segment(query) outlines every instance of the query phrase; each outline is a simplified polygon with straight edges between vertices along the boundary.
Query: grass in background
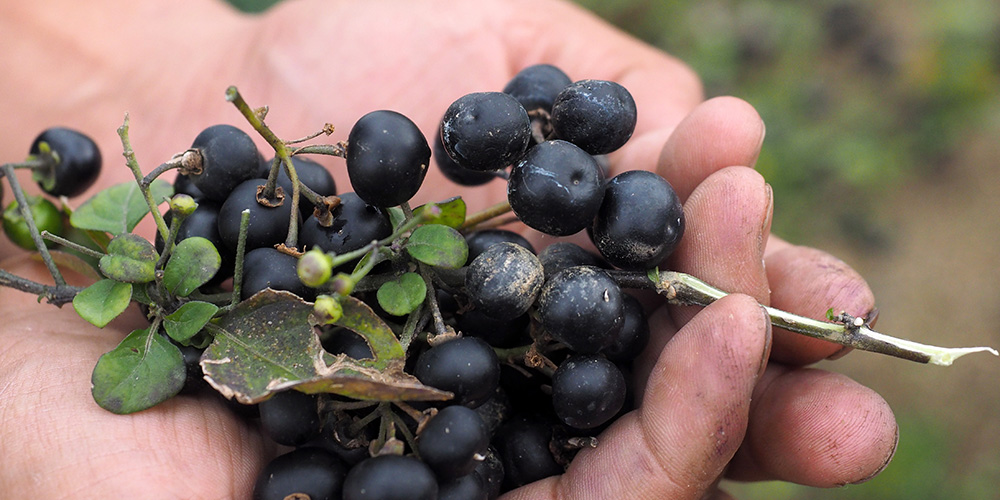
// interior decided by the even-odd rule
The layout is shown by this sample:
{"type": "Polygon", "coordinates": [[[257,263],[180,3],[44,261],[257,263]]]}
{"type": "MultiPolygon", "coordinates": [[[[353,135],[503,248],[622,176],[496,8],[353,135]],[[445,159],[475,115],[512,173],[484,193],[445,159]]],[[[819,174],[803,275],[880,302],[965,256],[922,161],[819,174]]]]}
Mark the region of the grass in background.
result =
{"type": "Polygon", "coordinates": [[[693,66],[704,79],[708,95],[736,95],[755,105],[767,124],[767,137],[757,167],[775,188],[775,231],[794,240],[807,241],[818,232],[835,232],[868,249],[879,249],[888,243],[873,210],[880,195],[910,175],[930,175],[942,169],[966,136],[976,131],[986,104],[999,98],[998,5],[988,0],[965,0],[953,2],[888,0],[868,2],[858,0],[752,1],[576,0],[580,4],[640,38],[675,55],[693,66]]]}

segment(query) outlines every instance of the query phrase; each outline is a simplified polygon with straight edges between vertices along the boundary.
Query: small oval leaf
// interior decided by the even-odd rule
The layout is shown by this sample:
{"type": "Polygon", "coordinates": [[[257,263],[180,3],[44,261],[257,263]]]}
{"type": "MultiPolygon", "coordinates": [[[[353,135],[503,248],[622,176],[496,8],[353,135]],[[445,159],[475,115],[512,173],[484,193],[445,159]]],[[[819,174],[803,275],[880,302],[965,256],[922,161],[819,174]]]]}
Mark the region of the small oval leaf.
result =
{"type": "MultiPolygon", "coordinates": [[[[137,184],[133,181],[116,185],[99,192],[85,202],[70,216],[71,225],[80,229],[108,232],[116,236],[130,232],[150,210],[137,184]]],[[[161,179],[156,179],[150,184],[150,189],[153,200],[159,202],[173,195],[173,188],[170,183],[161,179]]]]}
{"type": "Polygon", "coordinates": [[[76,311],[83,319],[96,326],[102,328],[123,312],[128,306],[131,300],[132,290],[131,284],[105,279],[95,283],[78,293],[73,300],[73,306],[76,311]]]}
{"type": "Polygon", "coordinates": [[[174,312],[164,317],[163,322],[164,329],[170,337],[185,346],[191,338],[198,334],[220,309],[212,303],[198,301],[192,301],[184,304],[174,312]]]}
{"type": "Polygon", "coordinates": [[[221,266],[221,258],[219,252],[208,239],[201,237],[190,237],[183,240],[176,245],[164,269],[163,284],[170,293],[182,297],[187,296],[212,279],[221,266]]]}
{"type": "Polygon", "coordinates": [[[126,233],[113,238],[108,246],[107,253],[99,261],[100,270],[109,278],[126,283],[144,283],[152,281],[155,276],[155,266],[159,257],[153,245],[147,240],[135,234],[126,233]]]}
{"type": "Polygon", "coordinates": [[[410,313],[417,309],[425,299],[427,291],[426,285],[423,279],[419,274],[408,272],[400,276],[395,280],[384,283],[378,290],[376,295],[380,306],[388,313],[397,316],[402,316],[410,313]]]}
{"type": "Polygon", "coordinates": [[[92,396],[100,407],[117,414],[127,414],[147,409],[177,394],[183,386],[186,378],[186,369],[179,349],[160,334],[143,329],[133,331],[116,347],[99,358],[92,375],[92,396]]]}
{"type": "Polygon", "coordinates": [[[467,210],[464,200],[460,197],[455,197],[444,201],[420,206],[414,209],[414,216],[424,217],[424,224],[442,224],[459,230],[465,221],[467,210]]]}
{"type": "Polygon", "coordinates": [[[450,269],[458,269],[464,265],[468,257],[468,247],[464,238],[458,231],[451,227],[438,224],[430,224],[419,227],[413,231],[406,243],[406,250],[413,258],[428,265],[450,269]]]}

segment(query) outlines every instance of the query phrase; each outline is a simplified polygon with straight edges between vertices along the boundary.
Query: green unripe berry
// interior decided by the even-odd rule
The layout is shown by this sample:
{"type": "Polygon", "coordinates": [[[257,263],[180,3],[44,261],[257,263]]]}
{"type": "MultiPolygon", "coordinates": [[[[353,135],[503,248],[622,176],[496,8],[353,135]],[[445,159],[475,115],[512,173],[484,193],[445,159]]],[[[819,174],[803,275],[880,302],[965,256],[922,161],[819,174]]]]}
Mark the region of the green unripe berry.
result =
{"type": "Polygon", "coordinates": [[[170,209],[174,214],[183,218],[192,214],[198,208],[198,203],[189,195],[181,193],[173,196],[169,202],[170,209]]]}
{"type": "MultiPolygon", "coordinates": [[[[57,235],[61,235],[64,228],[63,216],[59,208],[49,200],[40,196],[28,196],[27,199],[34,223],[40,233],[44,231],[57,235]]],[[[36,250],[27,221],[22,215],[17,201],[13,201],[3,212],[3,229],[8,238],[17,245],[27,250],[36,250]]],[[[51,247],[56,244],[46,241],[46,247],[51,247]]]]}
{"type": "Polygon", "coordinates": [[[336,298],[326,295],[319,295],[314,302],[313,315],[315,320],[321,324],[335,324],[343,315],[343,310],[341,305],[336,298]]]}
{"type": "Polygon", "coordinates": [[[297,273],[300,280],[307,286],[314,288],[318,287],[326,283],[330,278],[332,274],[333,265],[331,257],[321,250],[313,248],[300,257],[297,267],[297,273]]]}

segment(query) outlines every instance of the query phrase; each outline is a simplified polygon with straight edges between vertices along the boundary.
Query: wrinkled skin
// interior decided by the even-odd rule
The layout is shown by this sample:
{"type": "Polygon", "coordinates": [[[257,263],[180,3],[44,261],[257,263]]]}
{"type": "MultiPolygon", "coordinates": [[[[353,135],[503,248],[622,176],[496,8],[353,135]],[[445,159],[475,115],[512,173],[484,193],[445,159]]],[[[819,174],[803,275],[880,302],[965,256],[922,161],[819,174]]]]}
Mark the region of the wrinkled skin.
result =
{"type": "MultiPolygon", "coordinates": [[[[46,126],[65,125],[89,132],[101,146],[106,161],[101,180],[83,196],[131,177],[117,153],[122,148],[115,131],[129,111],[133,145],[145,172],[187,146],[200,129],[219,122],[249,128],[222,95],[227,85],[236,84],[252,106],[270,105],[269,125],[283,138],[303,137],[328,122],[339,127],[329,142],[343,139],[358,116],[375,109],[394,109],[412,118],[428,136],[450,102],[466,92],[500,89],[519,68],[538,62],[556,63],[574,79],[597,78],[619,81],[634,94],[639,112],[637,130],[626,147],[612,156],[614,170],[646,168],[667,177],[684,201],[688,225],[682,245],[665,266],[695,274],[734,294],[704,309],[651,305],[652,340],[636,371],[642,407],[619,420],[600,437],[600,447],[582,452],[564,475],[548,478],[507,494],[507,499],[728,498],[716,485],[722,476],[744,481],[778,479],[825,487],[863,481],[881,470],[894,452],[897,429],[891,410],[876,393],[840,375],[804,367],[842,351],[838,346],[772,329],[754,300],[818,318],[830,306],[861,316],[872,310],[875,301],[864,280],[842,262],[818,250],[790,245],[770,235],[771,190],[754,168],[765,129],[753,107],[736,98],[704,100],[697,76],[679,61],[631,39],[574,6],[553,0],[409,1],[295,0],[259,17],[240,16],[216,0],[179,2],[43,0],[0,4],[0,60],[6,69],[0,103],[8,119],[0,121],[0,160],[22,159],[34,136],[46,126]]],[[[235,417],[215,398],[182,396],[138,415],[116,416],[97,408],[89,394],[89,377],[95,361],[141,321],[135,312],[100,331],[86,324],[68,306],[57,310],[24,293],[0,289],[0,447],[3,451],[0,490],[41,498],[247,498],[257,471],[276,451],[256,430],[235,417]]],[[[44,281],[44,269],[3,242],[3,268],[44,281]]],[[[474,211],[504,198],[502,182],[461,190],[474,211]]],[[[457,191],[431,170],[415,202],[441,199],[457,191]]],[[[336,173],[338,185],[348,186],[341,159],[323,159],[336,173]]],[[[549,239],[530,235],[541,246],[549,239]]]]}

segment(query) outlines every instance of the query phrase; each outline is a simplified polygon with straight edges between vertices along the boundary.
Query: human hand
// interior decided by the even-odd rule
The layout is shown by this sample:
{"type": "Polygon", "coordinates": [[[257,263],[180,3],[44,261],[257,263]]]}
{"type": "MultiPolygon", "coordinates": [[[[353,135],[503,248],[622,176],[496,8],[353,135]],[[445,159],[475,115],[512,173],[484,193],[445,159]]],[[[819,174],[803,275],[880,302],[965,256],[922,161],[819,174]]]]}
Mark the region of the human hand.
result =
{"type": "MultiPolygon", "coordinates": [[[[769,236],[770,190],[752,167],[764,135],[760,118],[748,104],[727,97],[703,103],[698,79],[682,64],[613,30],[570,5],[554,2],[287,2],[261,18],[237,16],[215,0],[181,4],[107,0],[100,5],[55,1],[3,5],[0,34],[18,42],[3,58],[16,68],[0,101],[13,119],[2,123],[2,158],[21,158],[35,133],[61,123],[93,134],[105,154],[106,170],[93,191],[131,178],[115,159],[121,147],[115,132],[125,110],[131,112],[133,145],[145,169],[187,146],[199,130],[213,123],[241,123],[221,93],[232,83],[253,103],[271,105],[268,124],[283,137],[299,137],[330,121],[343,139],[355,119],[373,109],[394,109],[412,118],[429,137],[449,102],[467,92],[498,89],[520,68],[540,61],[556,64],[574,78],[601,78],[621,82],[636,98],[640,119],[630,143],[612,157],[614,170],[655,169],[671,181],[686,203],[687,233],[670,266],[699,276],[720,287],[795,312],[819,316],[831,305],[861,316],[874,304],[865,282],[842,263],[819,251],[791,246],[769,236]]],[[[581,453],[567,473],[512,492],[512,498],[699,498],[710,492],[721,475],[748,480],[779,479],[826,487],[861,480],[881,469],[895,445],[895,423],[885,403],[874,393],[838,375],[800,368],[835,353],[840,347],[775,331],[772,339],[760,309],[746,296],[733,296],[703,310],[660,307],[650,314],[653,339],[637,376],[643,405],[601,436],[601,447],[581,453]],[[769,350],[773,362],[762,368],[769,350]]],[[[216,400],[182,396],[130,417],[108,414],[92,403],[86,382],[98,356],[113,347],[138,319],[134,315],[100,331],[79,320],[71,311],[35,305],[32,297],[0,289],[0,342],[6,347],[0,357],[0,435],[8,462],[0,475],[1,490],[55,498],[115,494],[132,497],[246,498],[256,473],[275,450],[216,400]]],[[[502,182],[461,191],[473,211],[503,198],[502,182]]],[[[438,200],[457,192],[432,169],[416,201],[438,200]]],[[[37,278],[45,271],[23,257],[3,263],[6,269],[37,278]]],[[[348,186],[342,165],[330,161],[340,186],[348,186]]]]}

